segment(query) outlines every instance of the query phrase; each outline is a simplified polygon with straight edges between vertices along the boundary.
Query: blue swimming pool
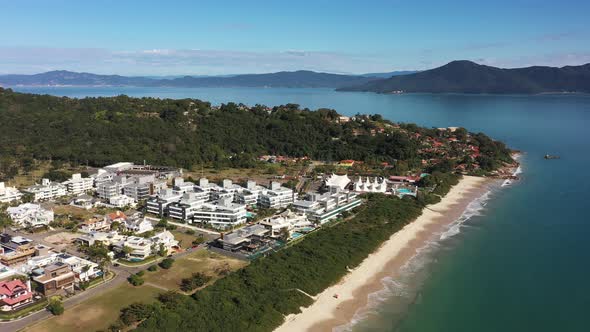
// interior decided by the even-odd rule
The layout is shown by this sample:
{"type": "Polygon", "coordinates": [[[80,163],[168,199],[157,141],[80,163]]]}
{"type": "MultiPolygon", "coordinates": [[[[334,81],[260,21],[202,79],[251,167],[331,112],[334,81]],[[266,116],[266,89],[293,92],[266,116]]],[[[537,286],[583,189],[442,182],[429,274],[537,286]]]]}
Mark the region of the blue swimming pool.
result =
{"type": "Polygon", "coordinates": [[[291,235],[291,239],[294,240],[304,235],[302,233],[294,232],[291,235]]]}

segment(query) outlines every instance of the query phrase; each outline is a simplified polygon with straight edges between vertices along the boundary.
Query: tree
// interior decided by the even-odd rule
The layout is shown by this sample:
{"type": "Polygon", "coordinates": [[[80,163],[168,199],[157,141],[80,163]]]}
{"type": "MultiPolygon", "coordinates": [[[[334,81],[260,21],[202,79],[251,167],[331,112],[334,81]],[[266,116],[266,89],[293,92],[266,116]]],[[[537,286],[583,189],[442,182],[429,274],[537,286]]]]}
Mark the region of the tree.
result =
{"type": "Polygon", "coordinates": [[[111,262],[111,257],[110,257],[108,248],[103,244],[98,242],[88,247],[85,250],[91,260],[95,261],[103,272],[103,280],[105,279],[108,271],[108,268],[111,262]]]}
{"type": "Polygon", "coordinates": [[[172,266],[174,262],[174,259],[170,258],[165,258],[167,259],[162,260],[159,264],[160,267],[164,269],[170,269],[172,266]]]}
{"type": "Polygon", "coordinates": [[[130,254],[134,251],[133,248],[132,248],[128,246],[123,246],[122,250],[120,251],[123,253],[124,257],[129,257],[130,254]]]}
{"type": "Polygon", "coordinates": [[[157,254],[162,257],[166,256],[167,254],[167,250],[163,243],[160,243],[159,246],[158,252],[157,254]]]}
{"type": "Polygon", "coordinates": [[[63,304],[61,300],[58,296],[53,296],[55,297],[50,298],[49,303],[47,307],[48,311],[49,311],[54,315],[61,315],[63,314],[65,310],[63,304]]]}
{"type": "Polygon", "coordinates": [[[9,216],[5,211],[0,210],[0,227],[2,227],[4,234],[6,231],[6,227],[11,226],[13,223],[12,219],[9,216]]]}
{"type": "Polygon", "coordinates": [[[139,276],[136,274],[132,274],[127,278],[128,282],[134,286],[140,286],[144,283],[144,279],[139,276]]]}

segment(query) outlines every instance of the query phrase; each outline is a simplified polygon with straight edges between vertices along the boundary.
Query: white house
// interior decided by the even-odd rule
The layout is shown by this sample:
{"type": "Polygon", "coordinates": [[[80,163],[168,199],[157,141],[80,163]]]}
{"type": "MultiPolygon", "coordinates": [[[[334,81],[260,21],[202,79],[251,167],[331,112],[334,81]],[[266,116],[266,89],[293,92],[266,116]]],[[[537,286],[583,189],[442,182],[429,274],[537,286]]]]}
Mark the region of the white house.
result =
{"type": "Polygon", "coordinates": [[[127,206],[134,207],[136,206],[136,202],[133,198],[126,195],[116,195],[118,196],[113,196],[109,198],[109,204],[116,207],[120,208],[127,207],[127,206]]]}
{"type": "Polygon", "coordinates": [[[85,178],[81,176],[81,174],[77,173],[72,175],[72,178],[62,183],[66,188],[67,192],[71,194],[80,194],[84,193],[93,189],[93,185],[94,181],[93,179],[89,177],[85,178]]]}
{"type": "Polygon", "coordinates": [[[152,242],[153,246],[151,247],[156,251],[160,249],[160,246],[163,246],[165,250],[166,250],[168,254],[173,248],[178,246],[179,242],[175,240],[174,235],[170,232],[166,230],[166,231],[161,232],[150,238],[152,242]]]}
{"type": "Polygon", "coordinates": [[[51,182],[49,179],[43,178],[41,184],[37,184],[26,189],[25,192],[29,193],[34,195],[34,201],[39,201],[48,200],[67,195],[66,186],[60,183],[51,182]]]}
{"type": "Polygon", "coordinates": [[[20,200],[22,196],[22,193],[14,187],[7,187],[4,182],[0,182],[0,203],[7,203],[20,200]]]}
{"type": "Polygon", "coordinates": [[[312,222],[308,220],[304,214],[298,214],[288,210],[280,214],[270,217],[263,220],[259,223],[269,230],[270,230],[270,237],[279,237],[284,230],[288,231],[290,235],[294,231],[298,231],[309,230],[315,228],[315,226],[312,222]]]}
{"type": "Polygon", "coordinates": [[[141,237],[135,236],[130,236],[114,244],[114,248],[118,251],[122,251],[124,247],[129,247],[131,250],[131,252],[127,254],[127,258],[131,260],[144,260],[152,254],[152,240],[141,237]]]}
{"type": "Polygon", "coordinates": [[[154,229],[152,223],[147,219],[140,214],[142,213],[137,213],[129,217],[128,217],[124,223],[124,225],[127,230],[137,234],[145,233],[154,229]]]}
{"type": "Polygon", "coordinates": [[[47,225],[54,220],[54,212],[51,210],[42,208],[39,204],[26,203],[20,205],[16,207],[11,207],[7,208],[7,212],[10,217],[13,221],[15,225],[23,228],[28,227],[37,227],[47,225]]]}

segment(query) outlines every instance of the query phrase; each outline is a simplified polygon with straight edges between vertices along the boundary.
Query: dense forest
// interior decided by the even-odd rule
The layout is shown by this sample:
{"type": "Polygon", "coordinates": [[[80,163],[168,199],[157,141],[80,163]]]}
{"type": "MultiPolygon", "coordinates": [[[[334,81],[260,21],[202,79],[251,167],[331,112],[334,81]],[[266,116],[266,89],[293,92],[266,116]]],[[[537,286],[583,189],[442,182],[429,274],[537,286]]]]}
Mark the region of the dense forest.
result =
{"type": "MultiPolygon", "coordinates": [[[[397,126],[378,115],[360,116],[354,121],[339,122],[340,115],[335,110],[323,109],[313,111],[291,104],[270,108],[259,104],[253,107],[232,103],[213,106],[209,103],[194,99],[179,99],[133,98],[125,96],[76,99],[72,98],[18,93],[0,87],[0,166],[0,176],[9,177],[19,170],[30,168],[35,160],[51,160],[83,165],[100,166],[120,161],[176,166],[186,168],[204,164],[223,167],[255,167],[256,157],[266,154],[300,157],[307,156],[315,160],[334,161],[349,159],[374,163],[403,161],[411,167],[418,167],[423,157],[418,152],[423,140],[411,135],[418,133],[422,137],[434,137],[441,134],[437,130],[424,128],[409,124],[397,126]]],[[[509,160],[509,150],[501,143],[490,139],[481,133],[474,142],[494,160],[509,160]]]]}
{"type": "Polygon", "coordinates": [[[121,319],[112,326],[111,331],[140,322],[137,331],[271,331],[283,322],[284,315],[299,312],[300,307],[310,305],[313,300],[296,289],[315,295],[342,278],[348,270],[358,265],[392,235],[421,214],[422,208],[420,201],[409,197],[402,199],[396,197],[376,194],[368,196],[368,203],[358,208],[358,212],[352,219],[310,234],[301,242],[253,262],[248,266],[219,280],[214,284],[196,293],[192,297],[171,293],[163,294],[158,302],[152,305],[136,304],[122,310],[121,319]]]}
{"type": "Polygon", "coordinates": [[[552,92],[575,92],[586,93],[590,92],[590,64],[578,66],[566,66],[561,68],[537,66],[523,68],[505,69],[482,65],[469,61],[453,61],[441,67],[412,74],[371,81],[363,84],[355,85],[341,89],[345,91],[369,91],[383,93],[387,93],[396,91],[434,93],[477,93],[500,94],[532,94],[552,92]]]}

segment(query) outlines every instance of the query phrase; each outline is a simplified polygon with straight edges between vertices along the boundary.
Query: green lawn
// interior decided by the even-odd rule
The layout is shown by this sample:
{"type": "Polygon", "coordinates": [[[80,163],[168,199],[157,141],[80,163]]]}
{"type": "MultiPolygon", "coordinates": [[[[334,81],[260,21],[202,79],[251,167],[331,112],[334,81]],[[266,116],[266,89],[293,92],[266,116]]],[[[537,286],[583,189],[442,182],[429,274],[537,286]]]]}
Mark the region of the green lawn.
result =
{"type": "Polygon", "coordinates": [[[162,290],[146,285],[139,287],[134,287],[126,283],[107,292],[97,296],[66,310],[62,316],[55,316],[34,325],[24,330],[28,332],[52,332],[56,331],[65,332],[90,331],[106,330],[110,325],[117,320],[121,309],[135,302],[149,302],[154,301],[156,297],[162,290]]]}

